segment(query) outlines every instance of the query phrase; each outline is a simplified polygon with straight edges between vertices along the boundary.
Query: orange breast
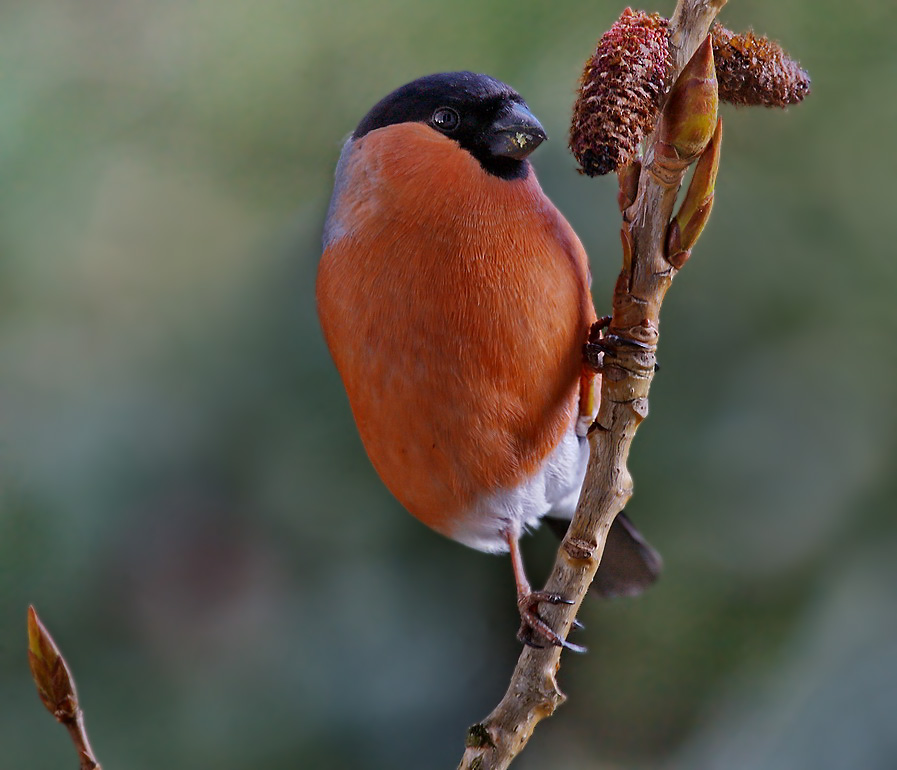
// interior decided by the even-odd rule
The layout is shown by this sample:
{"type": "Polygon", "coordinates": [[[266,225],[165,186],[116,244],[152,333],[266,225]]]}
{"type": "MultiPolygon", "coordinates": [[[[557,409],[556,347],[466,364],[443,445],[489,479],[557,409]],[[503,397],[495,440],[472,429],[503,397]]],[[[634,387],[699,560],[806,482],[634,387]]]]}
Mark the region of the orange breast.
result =
{"type": "Polygon", "coordinates": [[[336,236],[322,256],[317,285],[318,310],[327,341],[342,377],[365,449],[384,483],[410,512],[438,531],[451,535],[452,521],[482,495],[512,487],[534,472],[559,440],[575,414],[583,343],[595,315],[589,293],[586,255],[572,229],[542,192],[532,172],[525,180],[505,180],[486,174],[472,156],[452,141],[421,124],[401,124],[373,131],[356,142],[346,168],[334,215],[336,236]]]}

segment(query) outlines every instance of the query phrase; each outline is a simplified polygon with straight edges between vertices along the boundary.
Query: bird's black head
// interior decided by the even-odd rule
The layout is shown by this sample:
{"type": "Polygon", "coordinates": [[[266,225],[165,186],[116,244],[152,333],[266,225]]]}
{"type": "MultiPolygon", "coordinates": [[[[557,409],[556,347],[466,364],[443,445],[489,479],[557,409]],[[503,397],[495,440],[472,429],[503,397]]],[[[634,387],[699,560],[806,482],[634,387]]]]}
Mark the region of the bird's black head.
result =
{"type": "Polygon", "coordinates": [[[538,120],[532,115],[522,97],[507,85],[489,76],[467,72],[452,72],[425,76],[398,88],[375,105],[359,124],[353,135],[356,140],[373,130],[400,123],[417,122],[425,124],[454,140],[473,155],[487,172],[505,179],[525,178],[530,168],[525,158],[547,137],[538,120]]]}

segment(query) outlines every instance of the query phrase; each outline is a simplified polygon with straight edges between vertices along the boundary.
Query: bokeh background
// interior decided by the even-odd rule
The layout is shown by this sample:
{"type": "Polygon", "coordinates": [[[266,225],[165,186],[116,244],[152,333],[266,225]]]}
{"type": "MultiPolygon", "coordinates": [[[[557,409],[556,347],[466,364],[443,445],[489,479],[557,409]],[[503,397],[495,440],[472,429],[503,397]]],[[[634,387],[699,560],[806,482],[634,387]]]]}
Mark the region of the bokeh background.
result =
{"type": "MultiPolygon", "coordinates": [[[[607,308],[620,257],[614,181],[581,178],[565,148],[566,127],[581,63],[621,8],[607,0],[462,0],[449,4],[415,0],[206,2],[115,0],[4,0],[0,22],[0,766],[45,769],[75,766],[67,737],[38,704],[25,662],[25,609],[33,601],[74,666],[95,747],[107,768],[447,768],[459,761],[464,730],[498,701],[516,658],[516,613],[509,563],[442,540],[402,511],[379,482],[364,455],[314,316],[313,286],[322,223],[341,141],[376,99],[419,74],[465,68],[491,73],[520,89],[553,138],[533,159],[543,185],[578,230],[591,256],[598,309],[607,308]]],[[[897,535],[895,528],[897,260],[894,245],[897,100],[897,7],[889,0],[733,1],[721,17],[734,29],[753,27],[782,41],[813,75],[812,97],[789,112],[727,109],[722,172],[710,227],[665,303],[660,371],[631,461],[637,488],[629,512],[667,559],[663,580],[642,599],[585,606],[587,656],[567,656],[560,677],[570,701],[537,734],[516,767],[536,769],[891,770],[897,766],[897,535]]],[[[542,531],[524,545],[534,578],[544,577],[556,543],[542,531]]]]}

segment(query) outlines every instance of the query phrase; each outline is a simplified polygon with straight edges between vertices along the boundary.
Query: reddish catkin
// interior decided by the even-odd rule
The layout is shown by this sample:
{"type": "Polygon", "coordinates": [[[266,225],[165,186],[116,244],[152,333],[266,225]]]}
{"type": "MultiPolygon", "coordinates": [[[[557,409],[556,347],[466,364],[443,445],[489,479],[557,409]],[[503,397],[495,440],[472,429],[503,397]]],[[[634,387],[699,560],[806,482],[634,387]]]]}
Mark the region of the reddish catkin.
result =
{"type": "Polygon", "coordinates": [[[574,106],[569,145],[583,172],[590,176],[605,174],[626,165],[634,155],[642,138],[652,130],[658,118],[660,104],[667,87],[666,79],[670,66],[667,36],[667,20],[658,14],[649,14],[627,8],[600,40],[594,53],[585,65],[576,102],[574,106]]]}
{"type": "Polygon", "coordinates": [[[779,44],[764,37],[755,35],[751,32],[738,35],[716,23],[712,30],[713,48],[720,99],[735,105],[783,107],[801,102],[810,91],[810,79],[808,73],[789,57],[779,44]]]}
{"type": "MultiPolygon", "coordinates": [[[[569,145],[583,173],[592,176],[620,170],[636,158],[640,142],[653,130],[669,85],[671,63],[668,44],[668,21],[664,17],[627,8],[599,42],[594,53],[585,65],[573,111],[569,145]]],[[[783,107],[800,102],[809,92],[809,75],[775,42],[749,32],[739,36],[716,23],[711,32],[720,100],[739,105],[783,107]]]]}

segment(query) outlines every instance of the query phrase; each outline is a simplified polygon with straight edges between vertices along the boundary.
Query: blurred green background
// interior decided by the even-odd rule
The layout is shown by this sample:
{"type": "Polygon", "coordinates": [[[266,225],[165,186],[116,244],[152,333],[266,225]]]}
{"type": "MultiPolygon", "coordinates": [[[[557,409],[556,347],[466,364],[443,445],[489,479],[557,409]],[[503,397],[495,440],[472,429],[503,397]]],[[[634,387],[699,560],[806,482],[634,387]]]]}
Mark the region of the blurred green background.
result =
{"type": "MultiPolygon", "coordinates": [[[[582,179],[565,149],[566,128],[580,66],[621,8],[608,0],[370,1],[353,3],[4,0],[0,25],[0,767],[74,768],[68,737],[39,706],[25,662],[25,609],[33,601],[74,666],[95,747],[106,768],[454,768],[467,725],[486,714],[502,694],[518,650],[510,563],[443,540],[400,510],[368,465],[316,322],[313,295],[320,232],[340,143],[375,100],[421,73],[466,68],[493,74],[520,89],[553,138],[533,159],[543,185],[580,234],[592,259],[598,312],[607,307],[620,258],[614,181],[582,179]]],[[[886,770],[897,767],[897,537],[895,526],[897,258],[894,247],[897,6],[888,0],[731,2],[721,18],[733,29],[755,28],[780,40],[813,74],[813,94],[788,112],[726,109],[722,167],[712,222],[665,304],[660,374],[631,461],[637,488],[629,512],[667,559],[663,580],[642,599],[584,606],[586,656],[567,656],[560,679],[570,702],[540,730],[515,767],[558,769],[886,770]]],[[[534,579],[543,579],[556,543],[543,531],[524,544],[534,579]]]]}

